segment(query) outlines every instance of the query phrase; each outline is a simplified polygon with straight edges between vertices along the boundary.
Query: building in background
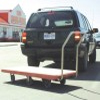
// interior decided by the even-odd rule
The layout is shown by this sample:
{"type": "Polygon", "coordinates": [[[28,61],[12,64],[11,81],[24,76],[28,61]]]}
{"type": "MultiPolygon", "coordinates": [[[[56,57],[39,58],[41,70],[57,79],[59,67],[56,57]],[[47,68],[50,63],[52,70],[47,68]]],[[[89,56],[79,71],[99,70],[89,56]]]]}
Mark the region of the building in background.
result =
{"type": "Polygon", "coordinates": [[[20,41],[22,31],[25,29],[26,21],[26,16],[22,9],[21,9],[20,5],[18,5],[12,10],[0,10],[0,41],[20,41]]]}

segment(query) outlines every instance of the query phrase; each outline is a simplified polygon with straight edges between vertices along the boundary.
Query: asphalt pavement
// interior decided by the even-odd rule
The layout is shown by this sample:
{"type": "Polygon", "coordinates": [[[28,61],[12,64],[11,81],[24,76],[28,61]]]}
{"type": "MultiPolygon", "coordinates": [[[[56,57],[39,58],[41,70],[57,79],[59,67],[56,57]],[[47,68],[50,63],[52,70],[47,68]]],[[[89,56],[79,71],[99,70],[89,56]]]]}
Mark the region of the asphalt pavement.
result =
{"type": "MultiPolygon", "coordinates": [[[[92,64],[88,64],[88,68],[86,72],[80,73],[79,73],[78,77],[66,79],[66,82],[64,86],[61,86],[59,82],[55,81],[52,81],[51,87],[49,89],[45,89],[45,88],[42,82],[42,79],[38,79],[32,76],[33,82],[31,86],[28,86],[26,83],[26,76],[24,76],[16,75],[16,82],[14,83],[12,83],[9,76],[11,76],[7,73],[4,73],[0,72],[0,99],[3,100],[100,100],[100,49],[95,50],[97,51],[96,63],[92,64]]],[[[20,43],[12,42],[14,43],[6,43],[5,41],[4,45],[9,45],[8,46],[0,47],[0,70],[4,68],[13,67],[28,67],[27,64],[27,57],[22,54],[20,46],[19,47],[20,43]],[[15,46],[12,46],[12,44],[15,45],[15,46]],[[17,44],[19,46],[16,46],[17,44]]],[[[44,62],[41,62],[40,67],[43,66],[50,66],[49,61],[46,61],[44,65],[44,62]]],[[[3,43],[1,44],[0,42],[0,45],[3,45],[3,43]]]]}

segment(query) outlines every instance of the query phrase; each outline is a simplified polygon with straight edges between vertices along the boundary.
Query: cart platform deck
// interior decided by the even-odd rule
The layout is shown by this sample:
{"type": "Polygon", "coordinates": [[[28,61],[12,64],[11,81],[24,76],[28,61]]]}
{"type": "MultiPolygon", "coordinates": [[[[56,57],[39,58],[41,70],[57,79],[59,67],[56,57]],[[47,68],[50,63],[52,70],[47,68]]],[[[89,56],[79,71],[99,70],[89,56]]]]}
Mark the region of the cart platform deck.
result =
{"type": "MultiPolygon", "coordinates": [[[[13,74],[23,75],[29,77],[27,76],[34,77],[50,80],[56,80],[61,78],[61,69],[49,68],[34,67],[12,67],[8,68],[4,68],[0,70],[3,72],[8,73],[15,75],[13,74]]],[[[72,70],[68,70],[64,69],[63,72],[63,78],[65,79],[70,77],[71,76],[75,76],[76,75],[76,71],[72,70]]]]}

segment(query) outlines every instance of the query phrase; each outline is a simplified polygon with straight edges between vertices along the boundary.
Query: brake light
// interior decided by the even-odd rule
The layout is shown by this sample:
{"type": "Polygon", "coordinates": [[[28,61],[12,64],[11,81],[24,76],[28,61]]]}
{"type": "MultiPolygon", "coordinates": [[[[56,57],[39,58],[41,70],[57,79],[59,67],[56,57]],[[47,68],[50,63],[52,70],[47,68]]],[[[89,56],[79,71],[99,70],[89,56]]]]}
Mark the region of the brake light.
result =
{"type": "Polygon", "coordinates": [[[80,41],[81,37],[80,31],[75,31],[74,33],[74,37],[75,41],[80,41]]]}
{"type": "Polygon", "coordinates": [[[22,42],[25,43],[26,43],[26,38],[27,34],[28,33],[24,32],[22,34],[22,42]]]}

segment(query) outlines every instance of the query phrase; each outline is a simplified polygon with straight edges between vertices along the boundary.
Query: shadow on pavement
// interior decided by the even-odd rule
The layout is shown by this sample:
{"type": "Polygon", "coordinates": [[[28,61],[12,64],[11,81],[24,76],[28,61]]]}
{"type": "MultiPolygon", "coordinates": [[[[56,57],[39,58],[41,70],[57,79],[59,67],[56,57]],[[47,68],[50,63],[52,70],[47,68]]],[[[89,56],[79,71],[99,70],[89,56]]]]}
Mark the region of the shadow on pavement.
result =
{"type": "Polygon", "coordinates": [[[27,85],[26,83],[26,79],[22,79],[20,80],[16,80],[14,83],[10,82],[5,82],[5,84],[9,84],[17,86],[21,86],[22,87],[34,89],[46,91],[51,92],[58,93],[62,94],[60,93],[64,94],[62,93],[68,93],[68,92],[76,90],[82,88],[80,87],[68,85],[62,85],[54,83],[51,83],[51,87],[49,88],[45,88],[42,82],[42,81],[33,80],[32,84],[31,85],[27,85]]]}
{"type": "Polygon", "coordinates": [[[76,80],[83,80],[96,81],[100,81],[100,62],[95,62],[97,63],[89,64],[88,65],[88,70],[86,72],[80,73],[78,77],[77,76],[76,80]]]}

